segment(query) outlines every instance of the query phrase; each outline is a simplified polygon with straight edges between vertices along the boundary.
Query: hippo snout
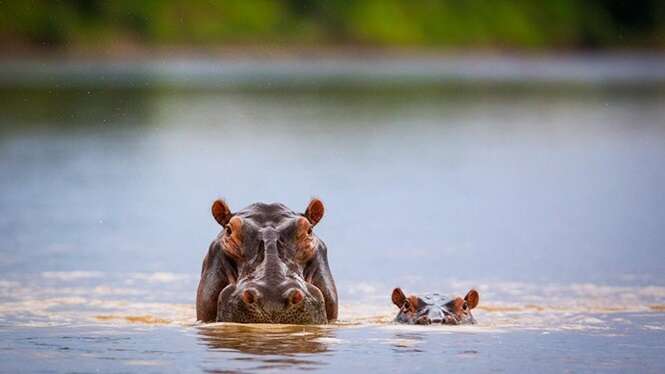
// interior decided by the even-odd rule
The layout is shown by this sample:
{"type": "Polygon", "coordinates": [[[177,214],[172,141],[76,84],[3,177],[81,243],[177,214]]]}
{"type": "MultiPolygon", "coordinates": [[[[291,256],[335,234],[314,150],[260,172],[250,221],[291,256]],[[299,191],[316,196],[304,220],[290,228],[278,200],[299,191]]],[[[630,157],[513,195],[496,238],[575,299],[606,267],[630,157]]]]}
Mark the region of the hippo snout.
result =
{"type": "Polygon", "coordinates": [[[236,292],[238,297],[246,307],[255,308],[259,308],[268,313],[278,313],[291,307],[296,306],[304,301],[306,296],[305,291],[296,287],[289,287],[282,290],[273,290],[265,286],[261,286],[253,284],[241,288],[236,292]]]}
{"type": "Polygon", "coordinates": [[[445,316],[443,312],[440,309],[436,308],[430,308],[428,315],[428,318],[431,324],[441,324],[445,320],[445,316]]]}
{"type": "Polygon", "coordinates": [[[220,295],[218,311],[218,320],[245,323],[273,323],[296,324],[322,324],[326,323],[325,303],[320,291],[314,287],[309,285],[303,287],[299,285],[286,283],[277,287],[273,287],[257,282],[252,282],[228,287],[220,295]]]}

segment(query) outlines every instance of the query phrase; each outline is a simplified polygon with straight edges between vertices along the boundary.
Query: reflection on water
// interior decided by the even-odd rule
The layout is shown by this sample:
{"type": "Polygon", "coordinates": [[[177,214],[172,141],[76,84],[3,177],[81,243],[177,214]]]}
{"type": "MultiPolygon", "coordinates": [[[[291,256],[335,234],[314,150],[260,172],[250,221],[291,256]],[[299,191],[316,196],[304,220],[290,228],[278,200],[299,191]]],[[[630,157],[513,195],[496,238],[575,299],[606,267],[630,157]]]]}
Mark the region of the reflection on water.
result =
{"type": "Polygon", "coordinates": [[[320,353],[327,352],[326,339],[334,339],[334,331],[330,328],[315,326],[277,325],[247,325],[227,323],[204,325],[198,327],[198,332],[201,342],[207,345],[212,350],[235,350],[246,353],[255,354],[266,354],[289,355],[297,353],[320,353]]]}
{"type": "MultiPolygon", "coordinates": [[[[255,365],[254,370],[267,369],[311,369],[325,365],[325,355],[321,355],[328,350],[327,339],[334,339],[334,331],[330,328],[315,326],[274,325],[251,325],[229,324],[219,324],[205,325],[197,327],[200,342],[213,352],[239,352],[247,354],[232,359],[255,365]],[[318,355],[303,355],[301,354],[314,354],[318,355]]],[[[215,367],[215,363],[213,359],[206,368],[206,372],[219,372],[215,367]]]]}
{"type": "Polygon", "coordinates": [[[418,347],[423,343],[424,338],[422,334],[412,333],[396,333],[395,338],[390,340],[390,344],[394,347],[394,351],[398,353],[418,353],[423,352],[422,348],[418,347]]]}

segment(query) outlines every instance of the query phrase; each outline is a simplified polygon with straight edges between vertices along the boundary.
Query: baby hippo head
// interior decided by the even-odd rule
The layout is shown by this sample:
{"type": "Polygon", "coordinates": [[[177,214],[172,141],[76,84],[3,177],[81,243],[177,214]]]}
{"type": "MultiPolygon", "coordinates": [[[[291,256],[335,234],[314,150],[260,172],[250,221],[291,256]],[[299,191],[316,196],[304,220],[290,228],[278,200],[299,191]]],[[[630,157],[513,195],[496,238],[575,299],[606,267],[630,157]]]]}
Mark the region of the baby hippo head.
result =
{"type": "Polygon", "coordinates": [[[400,288],[395,288],[392,293],[392,302],[400,309],[395,319],[396,322],[410,324],[449,324],[453,325],[462,324],[474,324],[475,320],[470,312],[479,304],[479,294],[475,289],[471,289],[462,300],[462,297],[449,298],[437,293],[427,294],[422,296],[412,295],[407,297],[400,288]]]}

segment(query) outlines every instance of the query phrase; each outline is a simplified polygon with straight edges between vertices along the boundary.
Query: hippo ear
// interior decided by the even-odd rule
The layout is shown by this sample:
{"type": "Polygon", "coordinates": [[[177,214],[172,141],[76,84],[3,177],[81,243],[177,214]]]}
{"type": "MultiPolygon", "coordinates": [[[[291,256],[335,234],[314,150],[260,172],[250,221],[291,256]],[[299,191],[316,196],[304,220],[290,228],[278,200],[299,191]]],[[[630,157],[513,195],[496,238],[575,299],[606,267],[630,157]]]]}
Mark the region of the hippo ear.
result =
{"type": "Polygon", "coordinates": [[[312,226],[315,226],[322,218],[324,214],[324,206],[321,200],[317,199],[318,198],[313,198],[310,202],[304,214],[304,216],[308,219],[312,226]]]}
{"type": "Polygon", "coordinates": [[[225,226],[229,221],[232,215],[231,211],[225,201],[218,199],[213,202],[211,210],[212,214],[215,219],[220,225],[225,226]]]}
{"type": "Polygon", "coordinates": [[[397,307],[401,308],[404,304],[406,301],[406,297],[401,288],[395,288],[392,292],[392,301],[397,307]]]}
{"type": "Polygon", "coordinates": [[[473,309],[474,308],[478,305],[479,301],[479,294],[475,289],[471,289],[467,294],[464,299],[466,302],[469,309],[473,309]]]}

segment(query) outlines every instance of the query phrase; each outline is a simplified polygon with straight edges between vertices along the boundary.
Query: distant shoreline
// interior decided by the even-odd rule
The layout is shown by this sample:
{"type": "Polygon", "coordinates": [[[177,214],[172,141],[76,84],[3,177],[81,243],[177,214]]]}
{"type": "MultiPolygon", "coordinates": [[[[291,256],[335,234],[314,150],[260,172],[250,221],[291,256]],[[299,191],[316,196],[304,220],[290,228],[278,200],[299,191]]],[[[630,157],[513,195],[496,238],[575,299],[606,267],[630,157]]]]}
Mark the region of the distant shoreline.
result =
{"type": "Polygon", "coordinates": [[[140,88],[158,87],[196,89],[287,89],[291,88],[310,89],[342,87],[347,88],[387,88],[477,86],[554,86],[567,85],[591,87],[624,86],[635,88],[665,88],[665,53],[635,53],[626,51],[607,53],[550,53],[546,54],[494,53],[483,51],[456,53],[405,53],[401,54],[363,51],[357,53],[321,50],[315,52],[280,52],[244,50],[244,53],[225,53],[201,55],[177,54],[147,54],[128,57],[53,55],[40,55],[0,58],[0,87],[48,87],[75,88],[79,87],[140,88]]]}
{"type": "Polygon", "coordinates": [[[453,56],[474,56],[478,57],[497,56],[528,57],[572,56],[619,56],[623,55],[642,56],[665,56],[665,48],[624,48],[620,47],[595,49],[557,48],[509,48],[505,47],[469,48],[374,46],[347,44],[321,44],[317,45],[303,44],[298,45],[262,44],[241,44],[198,46],[193,47],[181,45],[148,46],[132,43],[117,42],[103,47],[61,46],[57,47],[47,46],[41,47],[27,44],[9,45],[0,45],[0,61],[19,59],[68,60],[114,60],[166,58],[270,58],[277,59],[343,57],[347,58],[380,57],[386,58],[415,57],[439,58],[453,56]]]}

